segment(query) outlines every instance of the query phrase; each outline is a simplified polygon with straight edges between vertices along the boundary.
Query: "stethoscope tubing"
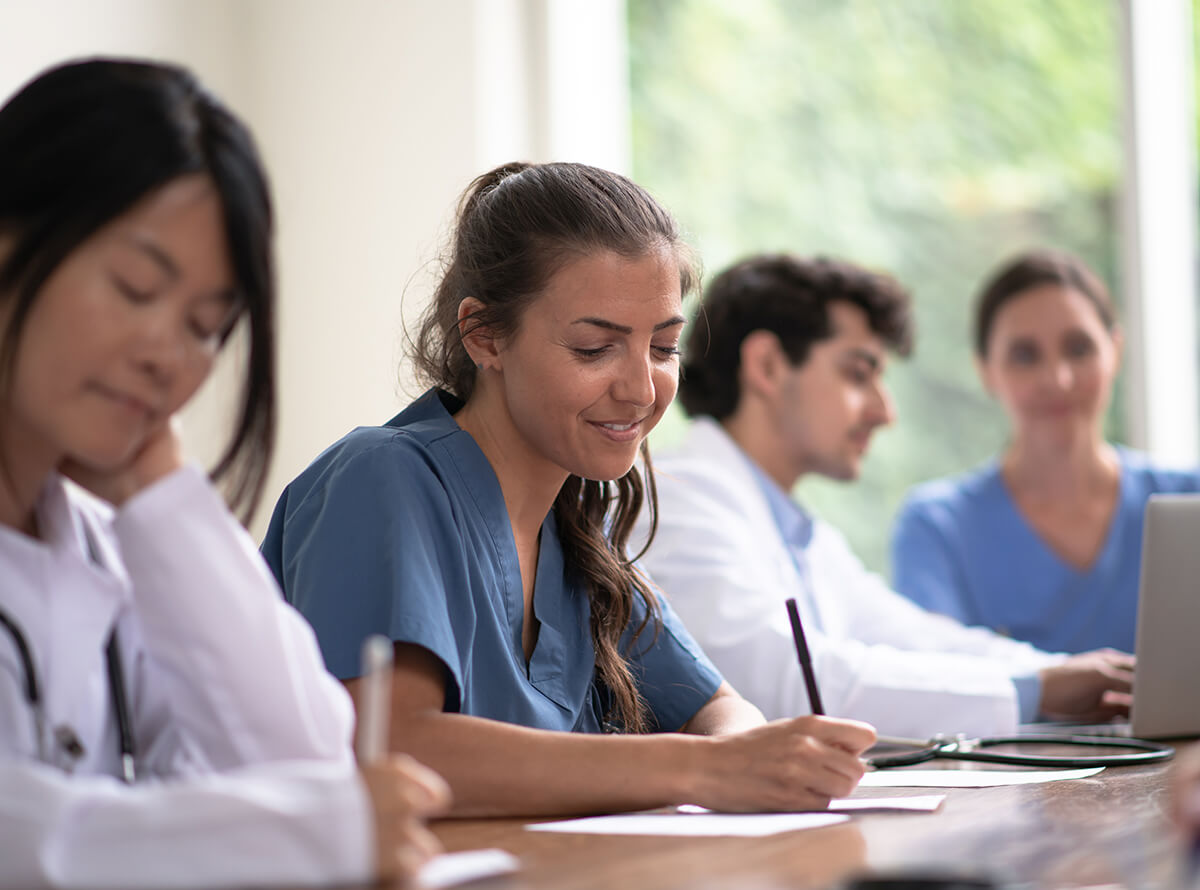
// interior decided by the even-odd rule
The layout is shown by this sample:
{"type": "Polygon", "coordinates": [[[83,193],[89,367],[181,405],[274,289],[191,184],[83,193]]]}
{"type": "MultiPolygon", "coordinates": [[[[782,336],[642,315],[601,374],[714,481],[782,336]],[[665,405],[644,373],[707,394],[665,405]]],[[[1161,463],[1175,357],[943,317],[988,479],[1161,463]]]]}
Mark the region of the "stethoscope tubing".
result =
{"type": "Polygon", "coordinates": [[[922,742],[911,740],[892,740],[900,742],[924,745],[919,750],[867,757],[868,764],[877,770],[923,763],[937,758],[1030,767],[1055,768],[1080,768],[1146,765],[1171,760],[1176,750],[1170,745],[1143,739],[1099,736],[1070,736],[1047,734],[1029,734],[978,739],[936,738],[922,742]],[[1089,748],[1134,749],[1118,753],[1079,755],[1027,754],[979,750],[1006,745],[1027,745],[1031,744],[1070,745],[1089,748]]]}
{"type": "MultiPolygon", "coordinates": [[[[135,781],[135,744],[131,718],[121,662],[116,629],[112,629],[106,648],[106,665],[110,691],[116,716],[122,775],[124,781],[131,784],[135,781]]],[[[46,759],[45,734],[41,690],[36,669],[27,640],[22,630],[12,618],[0,609],[0,624],[8,633],[18,654],[24,677],[24,692],[26,700],[34,715],[39,758],[46,759]]]]}
{"type": "Polygon", "coordinates": [[[22,665],[24,684],[24,695],[27,701],[31,706],[36,707],[40,706],[41,696],[38,681],[31,654],[24,634],[12,619],[4,612],[0,610],[0,626],[4,627],[11,637],[22,665]]]}

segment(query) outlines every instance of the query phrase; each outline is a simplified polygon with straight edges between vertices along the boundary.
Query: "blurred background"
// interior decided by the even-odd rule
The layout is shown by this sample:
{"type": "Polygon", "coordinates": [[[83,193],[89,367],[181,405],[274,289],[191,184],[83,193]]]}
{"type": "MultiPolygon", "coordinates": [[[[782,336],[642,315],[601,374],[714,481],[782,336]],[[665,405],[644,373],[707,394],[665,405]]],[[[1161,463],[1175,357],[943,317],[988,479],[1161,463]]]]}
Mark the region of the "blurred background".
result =
{"type": "MultiPolygon", "coordinates": [[[[1120,306],[1130,345],[1107,427],[1114,440],[1148,448],[1165,461],[1193,465],[1200,456],[1200,399],[1197,384],[1195,21],[1190,0],[472,0],[0,0],[0,96],[6,97],[45,66],[72,56],[119,53],[165,58],[186,64],[251,123],[273,177],[279,220],[282,392],[280,442],[266,499],[251,528],[261,533],[276,495],[319,451],[355,425],[382,423],[418,391],[403,361],[405,323],[413,324],[432,287],[457,196],[475,175],[505,160],[578,160],[629,173],[673,210],[711,273],[751,251],[779,250],[840,256],[894,274],[913,292],[917,318],[917,351],[887,372],[901,419],[877,437],[862,480],[852,486],[806,479],[798,492],[806,504],[844,529],[869,565],[885,572],[888,525],[904,490],[917,481],[967,468],[993,455],[1004,443],[1004,420],[977,383],[968,342],[971,299],[986,271],[1015,250],[1044,243],[1079,253],[1107,280],[1120,306]]],[[[228,360],[184,421],[190,445],[200,459],[211,460],[223,441],[236,359],[228,360]]],[[[679,437],[683,418],[673,412],[653,436],[659,446],[679,437]]]]}

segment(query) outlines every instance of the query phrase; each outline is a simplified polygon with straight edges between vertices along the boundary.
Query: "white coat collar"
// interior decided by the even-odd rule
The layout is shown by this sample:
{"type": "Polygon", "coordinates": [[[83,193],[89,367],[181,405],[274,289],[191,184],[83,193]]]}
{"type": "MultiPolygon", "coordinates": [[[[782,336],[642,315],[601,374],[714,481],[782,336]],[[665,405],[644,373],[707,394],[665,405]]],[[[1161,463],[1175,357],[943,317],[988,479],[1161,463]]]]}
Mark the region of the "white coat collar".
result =
{"type": "Polygon", "coordinates": [[[47,646],[99,652],[91,636],[106,637],[119,611],[131,601],[128,578],[113,546],[104,511],[109,509],[56,473],[47,480],[36,506],[41,539],[34,539],[9,527],[0,527],[0,564],[5,583],[0,591],[0,605],[23,630],[44,676],[48,669],[47,646]],[[83,523],[88,523],[100,560],[99,566],[90,556],[83,523]],[[63,629],[71,639],[51,641],[52,629],[63,629]]]}
{"type": "MultiPolygon", "coordinates": [[[[684,441],[673,455],[682,461],[694,459],[702,463],[702,474],[711,475],[711,467],[721,467],[723,495],[737,506],[738,512],[757,526],[775,528],[776,523],[767,499],[761,488],[753,462],[718,421],[708,416],[702,416],[693,420],[684,441]]],[[[664,472],[670,472],[671,458],[664,462],[664,472]]]]}

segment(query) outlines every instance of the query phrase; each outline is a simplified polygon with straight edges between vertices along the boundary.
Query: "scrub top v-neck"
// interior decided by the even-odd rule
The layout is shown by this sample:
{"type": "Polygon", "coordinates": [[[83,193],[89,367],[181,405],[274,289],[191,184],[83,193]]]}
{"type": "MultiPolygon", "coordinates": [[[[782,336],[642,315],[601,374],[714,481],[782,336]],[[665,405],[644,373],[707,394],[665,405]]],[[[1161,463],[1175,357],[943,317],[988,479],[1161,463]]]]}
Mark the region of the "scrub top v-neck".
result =
{"type": "MultiPolygon", "coordinates": [[[[446,667],[446,710],[544,729],[600,732],[609,697],[596,680],[587,593],[566,566],[553,512],[542,522],[533,603],[539,637],[527,664],[522,647],[523,591],[517,553],[498,478],[472,437],[458,426],[451,414],[460,404],[447,394],[431,390],[382,427],[360,427],[329,448],[283,492],[274,512],[262,551],[289,599],[312,623],[330,672],[343,679],[358,676],[360,642],[373,632],[426,648],[446,667]]],[[[649,627],[626,652],[655,727],[667,730],[679,729],[720,686],[720,676],[665,603],[661,601],[663,626],[657,635],[649,627]]],[[[629,629],[640,624],[645,612],[637,605],[629,629]]]]}
{"type": "Polygon", "coordinates": [[[1198,472],[1158,469],[1141,453],[1119,447],[1120,489],[1102,548],[1089,567],[1079,568],[1062,559],[1033,528],[1014,503],[996,461],[957,478],[926,483],[913,491],[898,515],[892,541],[894,588],[919,604],[970,624],[988,626],[1047,651],[1081,652],[1106,646],[1133,652],[1144,506],[1151,493],[1196,491],[1200,486],[1198,472]]]}

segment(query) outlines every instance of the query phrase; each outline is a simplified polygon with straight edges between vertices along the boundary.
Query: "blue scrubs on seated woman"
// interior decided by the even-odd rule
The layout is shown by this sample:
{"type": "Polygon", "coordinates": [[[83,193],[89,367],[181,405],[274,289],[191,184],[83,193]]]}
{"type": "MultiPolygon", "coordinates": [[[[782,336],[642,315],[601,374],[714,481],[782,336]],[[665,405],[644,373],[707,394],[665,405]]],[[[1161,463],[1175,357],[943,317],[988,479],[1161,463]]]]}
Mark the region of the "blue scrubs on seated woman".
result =
{"type": "MultiPolygon", "coordinates": [[[[566,571],[553,511],[542,524],[533,605],[539,626],[536,646],[526,667],[522,646],[523,593],[517,554],[499,480],[476,441],[451,416],[462,404],[446,392],[431,390],[382,427],[359,427],[329,448],[287,488],[276,507],[262,549],[287,598],[313,625],[330,672],[342,679],[358,677],[361,641],[374,632],[428,649],[447,672],[445,710],[543,729],[600,733],[610,703],[595,676],[595,656],[589,628],[589,602],[585,589],[566,571]]],[[[622,641],[655,730],[674,731],[683,726],[715,693],[722,678],[661,599],[663,627],[656,636],[652,625],[626,649],[646,613],[636,597],[633,617],[622,641]]]]}
{"type": "Polygon", "coordinates": [[[1102,549],[1089,567],[1080,570],[1062,559],[1032,528],[1018,510],[1006,486],[997,461],[959,477],[919,485],[903,504],[895,523],[891,553],[894,588],[927,609],[952,616],[965,624],[988,626],[1047,651],[1082,652],[1106,646],[1133,652],[1136,621],[1144,508],[1150,494],[1200,491],[1200,472],[1156,468],[1144,453],[1117,447],[1120,469],[1119,496],[1102,549]]]}

